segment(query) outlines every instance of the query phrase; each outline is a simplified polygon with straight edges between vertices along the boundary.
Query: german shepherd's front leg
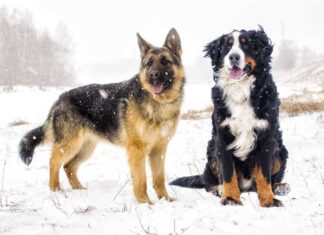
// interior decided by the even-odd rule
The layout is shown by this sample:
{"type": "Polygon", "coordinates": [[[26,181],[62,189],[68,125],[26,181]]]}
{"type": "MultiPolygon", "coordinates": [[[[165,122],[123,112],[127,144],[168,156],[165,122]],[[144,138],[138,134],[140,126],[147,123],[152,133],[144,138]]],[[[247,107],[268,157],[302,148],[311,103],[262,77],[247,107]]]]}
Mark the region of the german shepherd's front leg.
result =
{"type": "Polygon", "coordinates": [[[147,190],[146,173],[145,163],[147,152],[147,148],[144,144],[138,143],[132,143],[127,146],[128,159],[133,183],[133,188],[135,196],[139,203],[144,203],[153,204],[149,198],[147,194],[147,190]]]}
{"type": "Polygon", "coordinates": [[[153,186],[157,195],[159,199],[164,198],[168,201],[175,201],[176,199],[169,196],[166,189],[165,184],[165,178],[164,169],[165,159],[166,155],[167,143],[161,143],[157,145],[151,150],[151,151],[149,155],[150,164],[153,178],[153,186]]]}

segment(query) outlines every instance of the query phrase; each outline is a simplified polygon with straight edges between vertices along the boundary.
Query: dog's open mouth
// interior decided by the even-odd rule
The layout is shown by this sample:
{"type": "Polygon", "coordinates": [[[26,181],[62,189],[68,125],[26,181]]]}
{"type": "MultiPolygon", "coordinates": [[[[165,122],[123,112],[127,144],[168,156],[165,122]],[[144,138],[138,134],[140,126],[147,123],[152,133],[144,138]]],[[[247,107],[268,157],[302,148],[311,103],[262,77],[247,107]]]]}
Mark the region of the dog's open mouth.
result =
{"type": "Polygon", "coordinates": [[[161,94],[163,92],[164,86],[165,85],[155,82],[152,86],[154,94],[161,94]]]}
{"type": "Polygon", "coordinates": [[[235,80],[239,80],[243,75],[243,70],[241,68],[234,66],[230,69],[230,71],[229,75],[231,79],[235,80]]]}
{"type": "Polygon", "coordinates": [[[236,66],[232,66],[234,67],[228,70],[230,71],[229,74],[230,78],[234,80],[239,80],[245,75],[251,72],[251,66],[249,65],[247,65],[243,68],[245,69],[242,69],[236,66]]]}

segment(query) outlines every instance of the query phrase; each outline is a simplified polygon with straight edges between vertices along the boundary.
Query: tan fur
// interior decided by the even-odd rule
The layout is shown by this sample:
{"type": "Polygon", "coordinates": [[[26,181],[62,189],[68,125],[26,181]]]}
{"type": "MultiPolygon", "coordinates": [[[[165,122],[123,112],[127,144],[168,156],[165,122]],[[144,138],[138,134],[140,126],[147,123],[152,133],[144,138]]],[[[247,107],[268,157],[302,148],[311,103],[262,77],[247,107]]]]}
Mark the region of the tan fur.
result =
{"type": "Polygon", "coordinates": [[[277,173],[281,170],[282,165],[281,161],[277,158],[276,158],[273,163],[271,171],[272,176],[273,175],[277,173]]]}
{"type": "Polygon", "coordinates": [[[70,160],[64,164],[64,169],[71,185],[73,189],[85,189],[81,184],[77,176],[77,172],[80,165],[83,162],[90,158],[96,146],[96,142],[95,141],[87,140],[89,141],[85,141],[78,154],[76,155],[70,160]]]}
{"type": "Polygon", "coordinates": [[[246,38],[242,37],[241,40],[241,44],[247,43],[246,42],[246,38]]]}
{"type": "Polygon", "coordinates": [[[219,165],[216,160],[213,159],[211,165],[214,171],[217,175],[220,175],[220,170],[219,165]]]}
{"type": "Polygon", "coordinates": [[[265,207],[270,206],[274,204],[274,195],[271,186],[266,180],[262,172],[262,169],[259,167],[257,167],[254,172],[254,175],[257,186],[257,193],[259,198],[259,202],[261,207],[265,207]]]}
{"type": "Polygon", "coordinates": [[[253,71],[254,68],[255,70],[256,65],[257,65],[255,60],[251,57],[247,56],[246,58],[245,56],[245,60],[246,64],[250,65],[253,71]]]}
{"type": "Polygon", "coordinates": [[[52,154],[50,160],[50,179],[49,186],[51,190],[55,191],[60,190],[59,175],[59,171],[63,163],[65,171],[73,189],[82,189],[83,187],[79,181],[77,176],[77,172],[79,165],[90,157],[92,152],[95,148],[96,142],[90,140],[91,136],[91,132],[84,129],[80,128],[76,134],[65,139],[59,143],[54,143],[52,150],[52,154]]]}
{"type": "Polygon", "coordinates": [[[165,183],[164,181],[165,177],[164,172],[164,165],[166,154],[167,145],[167,141],[162,141],[162,142],[158,144],[153,148],[151,150],[149,154],[150,165],[153,177],[153,186],[159,198],[164,198],[169,201],[174,201],[175,199],[169,196],[165,187],[165,183]]]}
{"type": "Polygon", "coordinates": [[[240,196],[240,190],[238,186],[238,182],[236,172],[234,169],[231,181],[227,183],[224,182],[223,185],[222,189],[221,202],[229,198],[233,199],[234,200],[238,203],[241,203],[240,196]]]}
{"type": "Polygon", "coordinates": [[[165,197],[168,200],[172,200],[168,195],[165,188],[164,177],[164,160],[166,151],[166,147],[169,141],[174,135],[177,125],[179,117],[179,112],[178,105],[170,104],[148,103],[146,106],[146,118],[139,110],[135,102],[130,102],[129,107],[126,113],[125,125],[126,135],[124,140],[122,141],[127,149],[133,182],[134,192],[139,202],[146,202],[151,203],[146,193],[146,184],[145,161],[147,155],[150,155],[150,160],[153,177],[153,182],[155,190],[159,198],[165,197]]]}

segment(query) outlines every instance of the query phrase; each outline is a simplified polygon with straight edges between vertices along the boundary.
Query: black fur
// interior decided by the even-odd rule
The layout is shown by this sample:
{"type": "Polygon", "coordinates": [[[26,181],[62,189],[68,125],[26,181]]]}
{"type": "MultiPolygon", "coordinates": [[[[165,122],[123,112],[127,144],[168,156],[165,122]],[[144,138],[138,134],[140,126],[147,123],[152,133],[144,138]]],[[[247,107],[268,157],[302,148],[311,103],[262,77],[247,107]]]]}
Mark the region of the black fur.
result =
{"type": "MultiPolygon", "coordinates": [[[[120,83],[104,84],[93,84],[77,88],[64,93],[60,96],[58,101],[52,107],[56,107],[60,104],[70,104],[73,111],[77,112],[78,118],[83,120],[84,125],[107,138],[112,142],[119,128],[121,118],[120,117],[124,115],[128,101],[131,97],[135,97],[140,100],[143,100],[148,94],[141,86],[137,75],[131,79],[120,83]]],[[[55,112],[50,112],[50,118],[53,118],[53,123],[56,123],[54,119],[62,118],[66,113],[63,108],[62,113],[58,110],[55,112]]],[[[60,140],[60,129],[54,125],[53,127],[55,134],[56,142],[60,140]]]]}
{"type": "Polygon", "coordinates": [[[201,175],[195,175],[197,176],[185,177],[179,178],[171,182],[170,185],[183,186],[183,187],[198,188],[204,188],[205,186],[202,179],[201,180],[201,175]]]}
{"type": "MultiPolygon", "coordinates": [[[[256,67],[249,72],[248,76],[254,75],[256,79],[250,92],[250,101],[256,117],[267,121],[269,125],[268,128],[262,130],[254,129],[256,138],[254,147],[247,156],[247,160],[243,161],[234,156],[232,149],[228,150],[226,147],[234,141],[235,137],[228,126],[223,127],[219,125],[227,118],[231,116],[231,112],[226,105],[223,88],[217,85],[217,83],[220,69],[224,67],[224,58],[231,49],[227,39],[232,34],[223,35],[210,43],[205,48],[205,56],[210,57],[212,63],[216,85],[212,89],[212,100],[214,104],[214,111],[212,115],[212,137],[208,144],[207,153],[207,163],[204,172],[201,176],[192,176],[179,178],[169,184],[185,187],[193,187],[192,181],[200,179],[198,186],[204,188],[208,191],[224,182],[229,182],[233,173],[233,168],[235,168],[238,178],[251,179],[253,171],[256,165],[261,167],[267,181],[273,185],[282,181],[288,156],[288,152],[282,141],[282,134],[279,127],[279,107],[280,103],[276,86],[273,80],[270,72],[271,68],[271,55],[273,48],[270,40],[261,26],[260,30],[240,31],[240,37],[245,37],[247,41],[246,45],[241,48],[245,55],[251,57],[256,63],[256,67]],[[279,160],[281,164],[280,170],[275,174],[271,174],[271,169],[272,165],[275,160],[279,160]],[[216,171],[213,167],[214,164],[218,165],[220,170],[216,171]]],[[[250,188],[243,189],[246,191],[255,190],[255,181],[250,188]]]]}
{"type": "Polygon", "coordinates": [[[44,139],[44,131],[42,126],[39,127],[34,129],[27,133],[22,139],[19,144],[19,152],[21,160],[27,165],[29,165],[31,162],[33,158],[34,151],[36,146],[40,144],[44,139]]]}

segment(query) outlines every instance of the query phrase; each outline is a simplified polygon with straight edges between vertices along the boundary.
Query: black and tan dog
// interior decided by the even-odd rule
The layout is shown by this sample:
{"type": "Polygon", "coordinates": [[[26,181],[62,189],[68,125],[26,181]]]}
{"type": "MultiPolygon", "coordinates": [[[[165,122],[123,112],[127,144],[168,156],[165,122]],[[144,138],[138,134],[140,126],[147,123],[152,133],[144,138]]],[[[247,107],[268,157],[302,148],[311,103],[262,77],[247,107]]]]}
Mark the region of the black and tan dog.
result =
{"type": "Polygon", "coordinates": [[[140,203],[152,203],[147,194],[147,189],[145,163],[146,158],[148,154],[153,177],[153,185],[158,197],[171,201],[174,200],[168,194],[165,187],[164,162],[168,143],[175,132],[177,126],[183,94],[183,88],[185,80],[183,67],[181,61],[182,50],[179,36],[175,29],[170,29],[163,47],[154,47],[137,35],[139,47],[141,52],[141,66],[139,74],[129,80],[119,83],[102,85],[94,84],[74,89],[62,94],[50,110],[48,117],[44,124],[26,134],[20,143],[20,157],[28,165],[32,160],[35,147],[40,144],[49,143],[53,145],[52,154],[50,161],[50,175],[49,186],[52,191],[60,190],[59,171],[62,165],[73,189],[79,189],[83,188],[77,177],[77,172],[79,165],[90,157],[98,141],[105,140],[126,148],[132,177],[135,196],[140,203]]]}
{"type": "Polygon", "coordinates": [[[212,117],[213,130],[211,139],[208,144],[207,153],[207,163],[203,175],[180,178],[170,183],[174,185],[196,188],[205,188],[210,191],[220,190],[222,205],[233,204],[241,204],[240,191],[257,191],[260,203],[262,207],[282,206],[281,202],[275,198],[274,194],[286,194],[289,190],[289,185],[281,183],[284,175],[288,153],[283,143],[279,123],[279,107],[280,103],[276,86],[271,76],[271,56],[273,48],[271,42],[261,26],[259,30],[236,30],[228,34],[224,34],[207,45],[205,49],[206,56],[210,57],[213,68],[215,85],[212,89],[212,98],[214,105],[214,111],[212,117]]]}

